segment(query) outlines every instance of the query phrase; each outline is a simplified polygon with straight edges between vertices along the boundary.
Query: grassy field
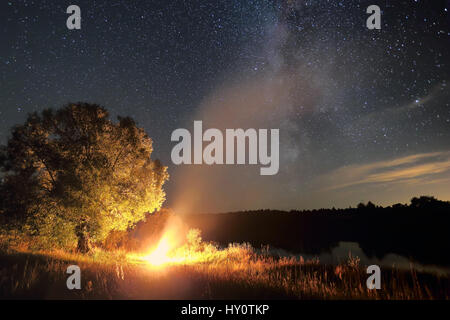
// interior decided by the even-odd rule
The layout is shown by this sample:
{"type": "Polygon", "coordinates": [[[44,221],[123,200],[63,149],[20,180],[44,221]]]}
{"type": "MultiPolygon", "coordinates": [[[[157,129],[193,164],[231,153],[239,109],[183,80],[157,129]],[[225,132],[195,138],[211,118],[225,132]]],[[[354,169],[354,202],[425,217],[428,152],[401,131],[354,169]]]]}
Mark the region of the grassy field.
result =
{"type": "Polygon", "coordinates": [[[450,299],[450,282],[448,276],[440,276],[395,269],[382,269],[381,290],[370,290],[366,288],[367,275],[365,266],[360,265],[358,258],[349,257],[348,262],[338,265],[323,265],[317,260],[306,261],[294,258],[282,258],[271,256],[269,250],[257,252],[248,245],[232,245],[228,248],[220,250],[213,246],[202,247],[201,258],[179,263],[151,266],[142,261],[134,259],[123,252],[105,252],[97,249],[89,255],[72,254],[60,251],[32,253],[3,250],[0,256],[0,298],[13,299],[21,298],[30,299],[450,299]],[[68,290],[66,286],[66,268],[73,263],[81,268],[82,290],[68,290]]]}

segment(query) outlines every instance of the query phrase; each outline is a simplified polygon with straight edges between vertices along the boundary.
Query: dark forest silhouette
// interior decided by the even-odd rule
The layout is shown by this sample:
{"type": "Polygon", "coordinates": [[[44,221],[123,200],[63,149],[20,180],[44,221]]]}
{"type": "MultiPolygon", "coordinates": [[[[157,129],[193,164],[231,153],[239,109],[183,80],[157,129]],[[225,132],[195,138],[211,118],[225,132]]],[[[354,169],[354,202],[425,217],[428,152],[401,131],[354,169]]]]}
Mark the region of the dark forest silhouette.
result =
{"type": "Polygon", "coordinates": [[[450,224],[450,202],[440,201],[431,196],[413,197],[410,204],[397,204],[387,207],[377,206],[370,202],[366,204],[360,203],[356,208],[338,209],[325,209],[297,211],[259,210],[217,214],[201,214],[189,215],[184,218],[185,222],[192,227],[201,228],[204,240],[215,241],[224,245],[230,242],[248,242],[257,247],[268,245],[299,253],[314,254],[329,251],[341,241],[358,242],[367,255],[381,258],[388,253],[397,253],[422,263],[450,266],[450,234],[448,229],[450,224]]]}

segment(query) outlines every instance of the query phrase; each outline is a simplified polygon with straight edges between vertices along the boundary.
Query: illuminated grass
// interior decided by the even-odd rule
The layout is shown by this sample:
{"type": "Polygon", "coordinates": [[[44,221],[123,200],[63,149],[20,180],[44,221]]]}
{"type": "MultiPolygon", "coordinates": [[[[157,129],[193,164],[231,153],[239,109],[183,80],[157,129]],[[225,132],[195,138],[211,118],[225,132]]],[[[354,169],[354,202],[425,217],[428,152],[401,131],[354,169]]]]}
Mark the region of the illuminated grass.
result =
{"type": "Polygon", "coordinates": [[[183,263],[166,264],[155,268],[141,260],[126,259],[123,252],[108,253],[98,250],[91,255],[84,256],[57,251],[38,254],[20,253],[3,254],[0,260],[0,293],[3,298],[124,299],[252,299],[278,298],[295,299],[449,299],[449,278],[396,269],[382,270],[382,290],[368,290],[365,285],[367,277],[365,266],[360,266],[357,258],[350,258],[348,262],[337,266],[321,265],[318,260],[305,261],[294,258],[278,258],[270,255],[269,251],[258,253],[248,245],[233,244],[222,250],[213,245],[203,243],[197,248],[190,248],[190,259],[183,263]],[[66,268],[71,264],[78,264],[82,271],[82,289],[69,291],[66,287],[66,268]]]}

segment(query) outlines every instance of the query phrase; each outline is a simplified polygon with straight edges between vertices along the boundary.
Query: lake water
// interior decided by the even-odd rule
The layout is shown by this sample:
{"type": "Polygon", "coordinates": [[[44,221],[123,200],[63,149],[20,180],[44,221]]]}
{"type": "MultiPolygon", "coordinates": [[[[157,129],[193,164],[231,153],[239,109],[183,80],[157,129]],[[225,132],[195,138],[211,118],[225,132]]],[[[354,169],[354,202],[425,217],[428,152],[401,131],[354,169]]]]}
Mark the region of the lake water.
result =
{"type": "Polygon", "coordinates": [[[450,268],[432,265],[425,265],[411,260],[403,256],[393,253],[388,253],[381,259],[374,257],[368,257],[361,248],[359,244],[355,242],[339,242],[338,246],[334,247],[330,252],[324,252],[320,254],[313,255],[309,254],[293,254],[281,249],[271,249],[271,251],[283,256],[294,256],[298,258],[301,256],[306,260],[315,258],[319,258],[320,263],[327,264],[335,264],[344,263],[348,260],[349,256],[360,258],[360,264],[365,265],[370,265],[374,264],[383,267],[391,267],[408,270],[412,268],[420,272],[432,273],[442,275],[450,275],[450,268]]]}

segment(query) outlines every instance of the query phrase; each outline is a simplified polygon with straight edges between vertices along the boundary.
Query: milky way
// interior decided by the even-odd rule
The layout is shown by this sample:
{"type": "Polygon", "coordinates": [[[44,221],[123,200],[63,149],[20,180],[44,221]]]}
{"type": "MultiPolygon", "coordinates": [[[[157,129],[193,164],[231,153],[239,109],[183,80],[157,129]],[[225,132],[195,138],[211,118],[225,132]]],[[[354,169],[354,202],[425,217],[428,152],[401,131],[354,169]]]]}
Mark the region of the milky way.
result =
{"type": "Polygon", "coordinates": [[[11,1],[0,3],[0,95],[1,143],[6,141],[10,127],[25,120],[27,113],[78,101],[95,102],[108,108],[112,115],[131,115],[154,139],[156,156],[168,165],[172,178],[168,186],[168,206],[193,196],[192,192],[181,195],[179,189],[189,189],[203,195],[207,192],[209,201],[200,199],[192,202],[190,210],[213,211],[268,207],[285,209],[351,205],[370,200],[383,204],[407,200],[418,193],[426,193],[450,200],[450,160],[450,32],[449,3],[445,1],[195,1],[57,1],[11,1]],[[280,173],[270,179],[262,179],[250,168],[181,168],[170,164],[171,132],[180,127],[190,128],[193,119],[209,121],[218,127],[232,125],[280,128],[280,173]],[[81,7],[82,30],[68,30],[66,9],[71,3],[81,7]],[[379,5],[382,11],[381,30],[368,30],[366,8],[373,4],[379,5]]]}

